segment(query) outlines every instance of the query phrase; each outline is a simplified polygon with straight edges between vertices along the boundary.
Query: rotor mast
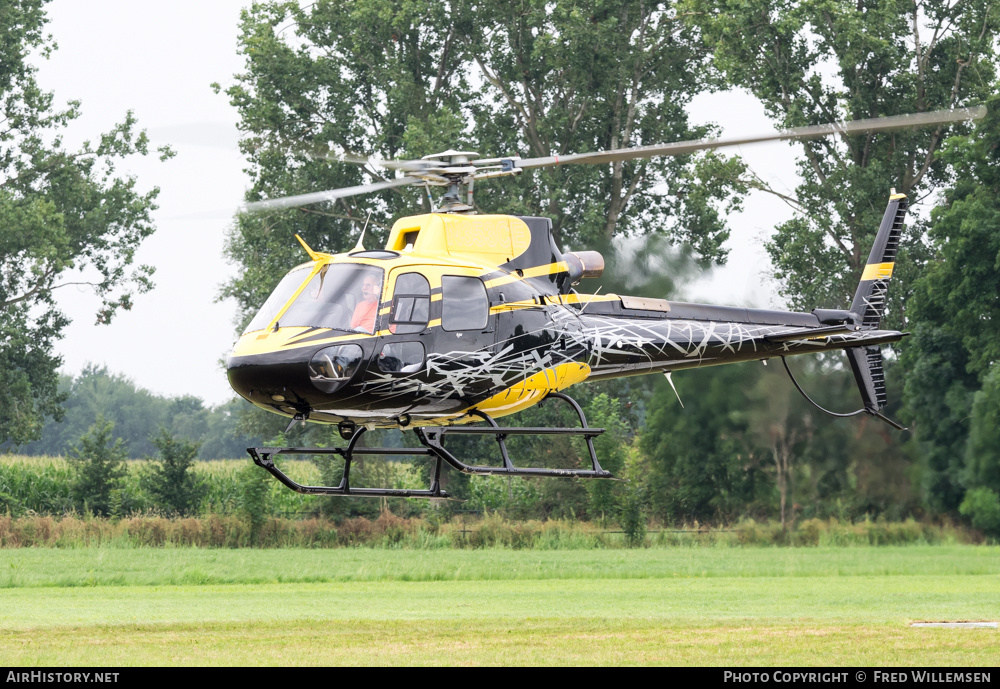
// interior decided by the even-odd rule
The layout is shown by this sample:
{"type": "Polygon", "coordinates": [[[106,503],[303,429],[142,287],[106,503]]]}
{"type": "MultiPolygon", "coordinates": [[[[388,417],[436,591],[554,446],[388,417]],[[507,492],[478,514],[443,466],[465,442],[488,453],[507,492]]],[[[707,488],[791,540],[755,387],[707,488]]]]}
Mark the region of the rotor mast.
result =
{"type": "Polygon", "coordinates": [[[475,179],[481,179],[519,174],[523,170],[516,165],[517,158],[502,158],[476,161],[479,157],[478,153],[449,150],[441,153],[424,156],[420,161],[427,161],[427,167],[420,170],[409,171],[412,176],[424,178],[426,185],[445,186],[446,190],[437,204],[432,206],[432,212],[458,213],[469,214],[475,213],[474,196],[475,179]]]}

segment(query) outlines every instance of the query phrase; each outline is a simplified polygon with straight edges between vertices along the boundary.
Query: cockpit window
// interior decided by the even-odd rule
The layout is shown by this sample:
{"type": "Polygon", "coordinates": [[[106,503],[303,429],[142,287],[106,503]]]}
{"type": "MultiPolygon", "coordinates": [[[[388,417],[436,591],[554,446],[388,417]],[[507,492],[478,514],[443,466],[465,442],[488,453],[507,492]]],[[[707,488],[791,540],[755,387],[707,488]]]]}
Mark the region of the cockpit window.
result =
{"type": "Polygon", "coordinates": [[[381,269],[358,264],[331,264],[326,266],[310,280],[296,299],[279,319],[280,327],[301,326],[333,329],[356,332],[374,333],[382,289],[383,273],[381,269]]]}
{"type": "Polygon", "coordinates": [[[310,266],[306,266],[291,271],[283,278],[256,315],[251,321],[243,333],[265,329],[288,301],[310,272],[310,266]]]}

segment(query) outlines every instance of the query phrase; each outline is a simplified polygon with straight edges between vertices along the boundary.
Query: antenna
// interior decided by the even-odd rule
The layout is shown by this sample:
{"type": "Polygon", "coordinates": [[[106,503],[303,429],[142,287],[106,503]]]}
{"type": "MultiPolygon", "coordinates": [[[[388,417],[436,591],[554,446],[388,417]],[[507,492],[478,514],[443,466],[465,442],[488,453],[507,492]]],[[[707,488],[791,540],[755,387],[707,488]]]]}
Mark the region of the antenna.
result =
{"type": "Polygon", "coordinates": [[[315,261],[321,258],[321,254],[315,251],[296,233],[295,237],[299,242],[313,261],[315,261]]]}
{"type": "Polygon", "coordinates": [[[682,409],[684,408],[683,403],[676,388],[672,379],[672,371],[665,371],[664,374],[666,379],[670,385],[674,392],[682,409]]]}
{"type": "Polygon", "coordinates": [[[356,245],[352,251],[364,251],[363,241],[366,230],[369,223],[372,212],[369,211],[365,224],[363,228],[360,236],[356,245]]]}
{"type": "Polygon", "coordinates": [[[582,314],[601,290],[604,287],[601,284],[596,291],[592,294],[590,298],[582,308],[581,307],[580,313],[582,314]]]}

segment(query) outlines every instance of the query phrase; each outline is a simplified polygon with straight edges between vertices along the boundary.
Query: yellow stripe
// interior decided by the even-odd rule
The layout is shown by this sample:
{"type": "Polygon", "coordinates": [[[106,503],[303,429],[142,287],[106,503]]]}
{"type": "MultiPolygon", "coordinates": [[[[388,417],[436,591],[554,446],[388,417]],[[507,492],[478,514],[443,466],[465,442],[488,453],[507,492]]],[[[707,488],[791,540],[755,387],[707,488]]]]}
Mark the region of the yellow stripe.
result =
{"type": "MultiPolygon", "coordinates": [[[[243,335],[233,348],[232,356],[243,356],[261,354],[304,347],[370,338],[374,336],[366,333],[334,334],[339,332],[330,330],[331,336],[326,338],[289,343],[293,340],[312,329],[305,326],[282,327],[276,332],[267,330],[263,333],[256,331],[243,335]]],[[[387,335],[389,331],[382,331],[375,336],[387,335]]]]}
{"type": "MultiPolygon", "coordinates": [[[[542,304],[582,304],[587,305],[593,302],[617,301],[621,298],[616,294],[599,295],[577,294],[569,294],[567,295],[542,295],[542,304]]],[[[536,300],[522,300],[502,303],[491,307],[490,312],[495,313],[511,311],[540,306],[536,300]]]]}
{"type": "Polygon", "coordinates": [[[528,308],[536,307],[539,305],[533,300],[521,300],[523,301],[509,302],[490,307],[490,313],[494,314],[502,312],[506,312],[528,308]]]}
{"type": "Polygon", "coordinates": [[[574,294],[558,295],[561,299],[561,303],[568,304],[580,303],[585,304],[620,300],[620,295],[609,293],[604,295],[592,294],[574,294]]]}
{"type": "Polygon", "coordinates": [[[552,263],[525,269],[522,271],[523,275],[519,276],[515,273],[512,273],[495,278],[485,282],[487,288],[492,288],[500,286],[526,278],[530,278],[544,276],[567,271],[568,267],[565,261],[552,263]]]}
{"type": "Polygon", "coordinates": [[[895,194],[890,196],[890,200],[897,200],[906,198],[906,194],[895,194]]]}
{"type": "Polygon", "coordinates": [[[550,392],[561,390],[584,380],[590,375],[591,370],[588,365],[580,363],[563,363],[551,368],[540,371],[475,406],[475,408],[487,412],[495,418],[504,416],[518,412],[539,402],[550,392]]]}
{"type": "Polygon", "coordinates": [[[550,264],[527,269],[523,270],[523,277],[528,278],[542,276],[560,272],[566,272],[568,269],[566,262],[561,261],[559,262],[550,264]]]}
{"type": "Polygon", "coordinates": [[[866,265],[861,279],[862,281],[891,278],[894,266],[893,262],[888,263],[872,264],[866,265]]]}

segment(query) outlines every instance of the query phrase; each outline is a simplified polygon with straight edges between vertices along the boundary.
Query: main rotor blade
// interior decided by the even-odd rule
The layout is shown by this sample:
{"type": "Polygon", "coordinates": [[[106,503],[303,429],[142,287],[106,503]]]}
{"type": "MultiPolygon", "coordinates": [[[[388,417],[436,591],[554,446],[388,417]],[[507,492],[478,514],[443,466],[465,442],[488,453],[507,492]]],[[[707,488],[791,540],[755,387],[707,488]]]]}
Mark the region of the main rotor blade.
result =
{"type": "Polygon", "coordinates": [[[597,152],[514,160],[516,166],[521,169],[570,164],[596,164],[653,157],[685,155],[696,151],[776,140],[799,140],[817,138],[834,134],[847,134],[924,127],[940,124],[983,118],[986,114],[986,108],[982,106],[920,113],[801,127],[758,135],[728,138],[706,139],[597,152]]]}
{"type": "Polygon", "coordinates": [[[423,183],[421,179],[414,177],[403,177],[400,178],[377,183],[311,193],[256,202],[247,203],[242,210],[246,212],[255,212],[298,207],[314,203],[374,192],[390,188],[423,183]]]}
{"type": "Polygon", "coordinates": [[[373,157],[368,157],[347,152],[338,154],[334,153],[310,154],[314,158],[335,162],[341,162],[365,166],[368,165],[407,172],[420,171],[433,167],[440,167],[440,163],[435,161],[417,160],[385,160],[373,157]]]}

